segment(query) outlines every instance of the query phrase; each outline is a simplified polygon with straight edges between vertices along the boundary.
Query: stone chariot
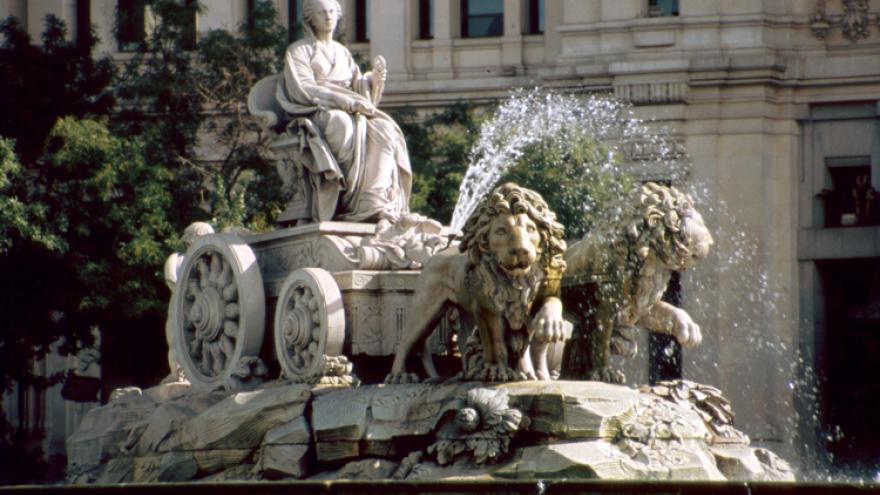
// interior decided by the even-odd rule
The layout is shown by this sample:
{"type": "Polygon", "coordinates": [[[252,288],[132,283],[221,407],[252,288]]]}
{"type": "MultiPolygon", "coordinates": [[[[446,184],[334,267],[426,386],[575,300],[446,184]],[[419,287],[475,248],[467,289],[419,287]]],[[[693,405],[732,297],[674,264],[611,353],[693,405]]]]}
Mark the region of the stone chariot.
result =
{"type": "MultiPolygon", "coordinates": [[[[422,262],[448,243],[443,229],[438,223],[411,214],[394,223],[309,222],[308,208],[311,203],[308,172],[284,152],[290,148],[289,137],[277,129],[281,111],[274,97],[278,75],[260,80],[252,90],[247,104],[265,132],[273,136],[270,145],[281,156],[279,171],[286,187],[292,188],[290,205],[280,220],[294,226],[259,235],[213,234],[199,237],[187,250],[171,304],[180,364],[192,385],[219,385],[235,377],[244,378],[254,373],[255,358],[278,362],[284,377],[294,382],[351,384],[351,365],[347,356],[393,356],[406,326],[408,306],[422,262]]],[[[445,319],[429,341],[429,351],[435,355],[450,355],[454,350],[450,320],[445,319]]]]}

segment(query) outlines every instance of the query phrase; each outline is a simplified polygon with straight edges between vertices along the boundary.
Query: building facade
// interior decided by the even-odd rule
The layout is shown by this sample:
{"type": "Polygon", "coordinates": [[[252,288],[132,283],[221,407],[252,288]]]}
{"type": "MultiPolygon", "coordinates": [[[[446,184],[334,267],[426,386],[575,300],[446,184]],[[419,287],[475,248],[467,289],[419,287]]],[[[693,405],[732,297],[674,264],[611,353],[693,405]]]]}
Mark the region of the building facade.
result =
{"type": "MultiPolygon", "coordinates": [[[[684,355],[684,377],[720,387],[732,401],[740,429],[808,470],[824,465],[844,467],[880,461],[880,450],[870,438],[871,415],[880,393],[880,253],[877,191],[880,187],[880,0],[342,0],[346,15],[343,26],[351,49],[369,59],[380,54],[387,58],[389,73],[383,106],[413,106],[427,113],[461,99],[482,102],[503,98],[513,87],[543,86],[573,91],[607,93],[631,103],[635,113],[680,142],[688,152],[689,182],[703,190],[701,208],[717,239],[711,259],[682,279],[682,303],[704,329],[703,346],[684,355]]],[[[0,17],[14,15],[22,19],[34,39],[38,38],[46,12],[65,19],[74,37],[91,22],[101,40],[100,51],[124,60],[126,47],[114,34],[116,8],[135,9],[144,2],[105,0],[0,0],[0,17]]],[[[232,28],[246,21],[252,0],[201,0],[205,8],[194,21],[196,32],[232,28]]],[[[294,39],[300,0],[272,0],[294,39]]],[[[666,171],[642,170],[644,178],[665,179],[666,171]]],[[[634,373],[644,379],[647,365],[634,373]]]]}

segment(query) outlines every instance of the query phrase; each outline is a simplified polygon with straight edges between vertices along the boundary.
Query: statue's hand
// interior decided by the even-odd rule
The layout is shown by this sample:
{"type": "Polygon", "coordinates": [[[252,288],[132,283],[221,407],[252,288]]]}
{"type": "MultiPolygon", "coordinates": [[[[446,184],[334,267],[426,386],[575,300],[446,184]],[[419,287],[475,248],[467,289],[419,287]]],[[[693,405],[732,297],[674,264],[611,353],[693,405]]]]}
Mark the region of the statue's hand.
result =
{"type": "Polygon", "coordinates": [[[559,342],[564,340],[564,320],[562,314],[562,303],[556,298],[548,298],[533,319],[531,324],[531,328],[533,333],[533,340],[543,343],[559,342]]]}
{"type": "Polygon", "coordinates": [[[347,111],[350,113],[358,113],[366,115],[371,116],[375,113],[376,107],[372,104],[364,100],[357,99],[353,99],[348,105],[347,111]]]}
{"type": "Polygon", "coordinates": [[[671,313],[673,325],[673,334],[677,340],[682,346],[687,348],[694,347],[700,344],[702,337],[699,325],[694,322],[687,312],[679,308],[671,307],[671,313]]]}
{"type": "Polygon", "coordinates": [[[387,76],[387,66],[385,58],[380,55],[373,60],[372,69],[374,80],[385,81],[387,76]]]}

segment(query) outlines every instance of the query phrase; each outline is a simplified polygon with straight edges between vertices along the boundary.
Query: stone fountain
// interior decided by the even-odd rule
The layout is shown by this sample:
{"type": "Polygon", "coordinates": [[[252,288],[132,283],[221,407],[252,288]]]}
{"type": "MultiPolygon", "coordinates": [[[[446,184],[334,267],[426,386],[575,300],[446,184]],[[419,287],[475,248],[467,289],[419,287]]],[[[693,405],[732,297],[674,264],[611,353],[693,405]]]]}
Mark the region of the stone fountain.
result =
{"type": "Polygon", "coordinates": [[[385,77],[384,59],[376,58],[372,71],[362,74],[346,48],[331,39],[339,11],[335,0],[312,0],[304,4],[308,38],[289,47],[284,73],[261,80],[250,93],[249,108],[272,138],[281,178],[292,197],[280,229],[266,234],[240,235],[202,231],[187,238],[189,247],[166,264],[166,275],[173,290],[168,322],[171,375],[158,387],[117,389],[107,404],[91,411],[68,441],[68,477],[73,483],[97,483],[301,479],[407,480],[575,478],[617,480],[794,480],[790,465],[766,449],[752,447],[748,437],[734,427],[732,407],[717,388],[680,379],[636,388],[618,385],[623,376],[610,365],[609,354],[631,354],[634,327],[670,334],[685,346],[696,346],[704,336],[686,311],[660,300],[672,272],[691,268],[707,255],[713,240],[690,196],[651,182],[621,198],[615,217],[569,245],[564,227],[538,193],[514,184],[463,185],[469,210],[448,228],[408,211],[410,169],[400,130],[379,108],[385,77]],[[383,383],[362,383],[358,376],[387,374],[383,383]],[[386,371],[366,369],[394,359],[386,371]],[[455,364],[437,369],[436,360],[455,364]]]}

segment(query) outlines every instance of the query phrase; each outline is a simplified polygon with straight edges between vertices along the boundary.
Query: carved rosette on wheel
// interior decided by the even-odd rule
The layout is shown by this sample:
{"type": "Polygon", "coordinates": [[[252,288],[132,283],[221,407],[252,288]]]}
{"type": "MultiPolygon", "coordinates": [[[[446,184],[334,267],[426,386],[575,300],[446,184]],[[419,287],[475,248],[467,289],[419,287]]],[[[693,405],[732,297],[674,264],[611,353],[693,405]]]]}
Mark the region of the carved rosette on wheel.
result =
{"type": "Polygon", "coordinates": [[[274,321],[274,338],[276,353],[286,378],[297,383],[349,385],[354,381],[351,375],[352,365],[342,353],[345,336],[345,321],[342,298],[338,286],[328,271],[318,268],[305,268],[292,272],[286,279],[279,294],[274,321]]]}
{"type": "Polygon", "coordinates": [[[221,385],[229,380],[241,359],[258,357],[262,341],[265,321],[265,311],[262,279],[253,251],[237,236],[230,234],[215,234],[199,238],[188,249],[178,282],[179,289],[175,292],[176,323],[178,335],[177,344],[182,367],[193,385],[221,385]]]}

